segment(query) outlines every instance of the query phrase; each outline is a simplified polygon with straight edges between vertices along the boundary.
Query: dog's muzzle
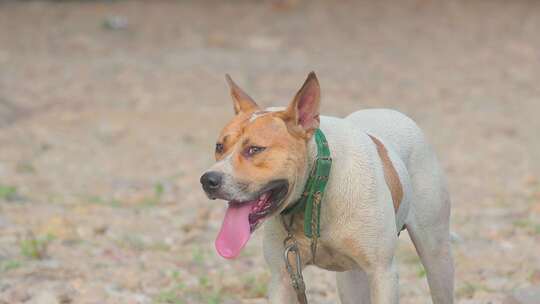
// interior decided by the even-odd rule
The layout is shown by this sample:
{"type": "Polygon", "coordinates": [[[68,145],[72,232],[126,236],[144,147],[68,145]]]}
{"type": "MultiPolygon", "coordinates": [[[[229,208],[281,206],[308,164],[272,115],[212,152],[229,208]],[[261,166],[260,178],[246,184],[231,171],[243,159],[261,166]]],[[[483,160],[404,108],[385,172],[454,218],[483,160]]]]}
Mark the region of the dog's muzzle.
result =
{"type": "Polygon", "coordinates": [[[221,189],[223,180],[223,173],[218,172],[214,171],[210,171],[205,173],[201,176],[200,181],[202,185],[203,190],[204,190],[210,199],[215,199],[218,192],[221,189]]]}

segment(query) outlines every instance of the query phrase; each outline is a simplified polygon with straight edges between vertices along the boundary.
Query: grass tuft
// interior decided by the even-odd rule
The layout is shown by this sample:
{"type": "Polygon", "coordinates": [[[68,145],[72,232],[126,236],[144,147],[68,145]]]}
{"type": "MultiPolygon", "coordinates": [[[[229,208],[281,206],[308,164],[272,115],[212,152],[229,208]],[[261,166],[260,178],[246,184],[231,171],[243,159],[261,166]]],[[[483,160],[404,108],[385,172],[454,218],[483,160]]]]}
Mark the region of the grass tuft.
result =
{"type": "Polygon", "coordinates": [[[0,185],[0,199],[8,201],[11,201],[16,200],[17,196],[17,187],[13,186],[4,185],[0,185]]]}
{"type": "Polygon", "coordinates": [[[266,296],[268,291],[267,288],[269,279],[267,275],[263,274],[258,277],[251,275],[244,278],[243,281],[244,289],[248,291],[249,297],[254,298],[262,298],[266,296]]]}
{"type": "Polygon", "coordinates": [[[47,249],[49,244],[54,238],[53,234],[48,234],[42,237],[36,237],[31,233],[28,238],[24,239],[19,242],[19,247],[21,254],[25,257],[32,259],[42,259],[46,257],[47,253],[47,249]]]}
{"type": "Polygon", "coordinates": [[[204,251],[200,248],[197,248],[193,250],[192,257],[193,262],[198,265],[204,265],[205,259],[205,255],[204,251]]]}
{"type": "Polygon", "coordinates": [[[419,278],[422,278],[426,276],[426,271],[424,267],[420,264],[418,269],[417,274],[419,278]]]}
{"type": "Polygon", "coordinates": [[[21,261],[17,260],[7,260],[3,261],[0,261],[0,273],[3,272],[5,272],[16,269],[21,267],[23,263],[21,261]]]}
{"type": "Polygon", "coordinates": [[[163,184],[159,182],[154,185],[154,191],[153,196],[146,198],[143,203],[142,206],[148,207],[152,207],[159,204],[160,203],[165,189],[163,184]]]}
{"type": "Polygon", "coordinates": [[[110,199],[110,200],[97,196],[89,196],[91,197],[87,197],[86,199],[89,203],[98,205],[107,206],[115,208],[117,208],[121,207],[121,202],[115,199],[110,199]]]}
{"type": "Polygon", "coordinates": [[[176,270],[172,272],[170,276],[173,282],[172,283],[173,286],[165,290],[160,291],[160,293],[154,298],[153,303],[156,304],[182,304],[186,303],[181,299],[181,291],[185,288],[185,284],[181,280],[180,272],[176,270]]]}
{"type": "Polygon", "coordinates": [[[166,291],[161,291],[155,298],[153,301],[154,304],[184,304],[184,303],[180,298],[176,291],[172,290],[164,290],[166,291]]]}

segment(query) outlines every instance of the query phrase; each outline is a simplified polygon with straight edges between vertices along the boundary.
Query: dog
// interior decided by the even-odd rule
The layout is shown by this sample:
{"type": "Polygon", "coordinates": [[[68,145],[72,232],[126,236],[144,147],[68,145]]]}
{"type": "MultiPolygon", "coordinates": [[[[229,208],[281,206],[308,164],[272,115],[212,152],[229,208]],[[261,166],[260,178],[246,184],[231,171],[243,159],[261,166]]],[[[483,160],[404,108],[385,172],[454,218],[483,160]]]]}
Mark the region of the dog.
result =
{"type": "Polygon", "coordinates": [[[285,239],[292,235],[298,250],[300,271],[310,264],[336,273],[338,292],[342,304],[363,303],[386,304],[398,303],[398,278],[395,255],[399,232],[406,229],[425,268],[433,303],[438,304],[453,303],[454,273],[449,231],[450,201],[445,176],[434,152],[423,133],[413,120],[397,111],[386,109],[368,109],[355,112],[344,118],[339,118],[319,115],[321,97],[319,81],[313,71],[287,107],[263,109],[226,74],[236,115],[221,131],[215,149],[216,163],[201,176],[202,187],[210,199],[221,199],[229,202],[222,226],[215,243],[218,253],[225,258],[237,258],[253,232],[264,223],[263,253],[270,270],[269,302],[273,304],[298,303],[297,290],[292,286],[284,257],[285,239]],[[332,165],[324,194],[320,203],[319,235],[315,251],[309,249],[314,241],[304,234],[302,216],[284,215],[283,210],[293,205],[302,195],[317,156],[314,133],[320,129],[326,138],[331,153],[332,165]],[[284,218],[291,223],[286,227],[284,218]]]}

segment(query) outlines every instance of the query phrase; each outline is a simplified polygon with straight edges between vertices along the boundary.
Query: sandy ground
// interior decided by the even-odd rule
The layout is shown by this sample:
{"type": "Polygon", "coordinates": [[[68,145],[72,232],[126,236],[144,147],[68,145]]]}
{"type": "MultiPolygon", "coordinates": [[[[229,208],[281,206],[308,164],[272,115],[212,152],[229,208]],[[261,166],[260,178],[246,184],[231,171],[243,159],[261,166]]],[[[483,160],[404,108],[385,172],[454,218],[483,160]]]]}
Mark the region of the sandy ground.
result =
{"type": "MultiPolygon", "coordinates": [[[[459,234],[454,243],[456,266],[456,297],[458,303],[504,303],[507,295],[515,289],[540,284],[540,119],[540,1],[402,1],[398,4],[376,1],[295,1],[278,2],[258,1],[130,1],[0,2],[0,303],[263,303],[269,276],[262,259],[259,231],[240,258],[231,262],[218,257],[212,245],[224,212],[223,202],[207,200],[199,187],[199,174],[212,163],[214,141],[220,129],[233,114],[223,75],[228,72],[263,105],[286,105],[310,70],[317,70],[323,91],[322,113],[341,117],[355,110],[376,107],[396,108],[417,120],[433,144],[447,172],[453,200],[452,230],[459,234]]],[[[407,235],[403,233],[399,250],[401,303],[431,303],[424,272],[407,235]]],[[[333,273],[307,269],[310,303],[337,303],[333,273]]]]}

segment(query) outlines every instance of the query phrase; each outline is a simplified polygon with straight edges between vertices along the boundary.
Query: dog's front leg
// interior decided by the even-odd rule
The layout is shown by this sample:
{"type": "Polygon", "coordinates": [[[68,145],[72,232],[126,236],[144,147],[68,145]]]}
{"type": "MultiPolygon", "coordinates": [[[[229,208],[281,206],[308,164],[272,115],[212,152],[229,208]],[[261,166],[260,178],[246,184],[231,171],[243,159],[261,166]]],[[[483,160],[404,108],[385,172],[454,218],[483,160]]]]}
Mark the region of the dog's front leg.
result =
{"type": "Polygon", "coordinates": [[[271,272],[271,281],[268,289],[269,301],[270,304],[294,304],[298,303],[295,291],[291,284],[290,277],[286,270],[284,259],[284,247],[283,242],[287,235],[280,222],[275,222],[269,221],[266,224],[263,242],[263,249],[266,262],[271,272]]]}
{"type": "Polygon", "coordinates": [[[271,270],[271,280],[270,285],[268,290],[269,302],[271,304],[294,304],[298,303],[297,301],[296,294],[290,283],[290,279],[286,273],[282,271],[276,270],[271,270]]]}
{"type": "Polygon", "coordinates": [[[395,304],[399,303],[398,276],[394,260],[388,265],[384,265],[376,266],[369,274],[370,282],[371,304],[395,304]]]}

